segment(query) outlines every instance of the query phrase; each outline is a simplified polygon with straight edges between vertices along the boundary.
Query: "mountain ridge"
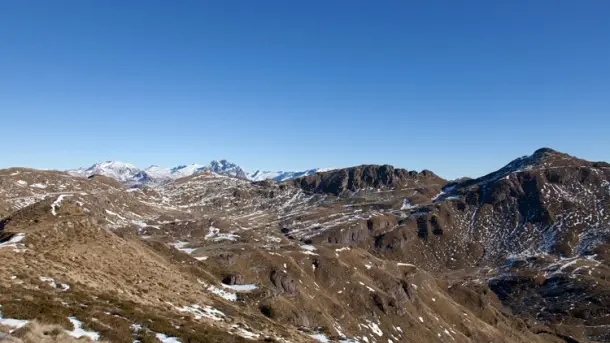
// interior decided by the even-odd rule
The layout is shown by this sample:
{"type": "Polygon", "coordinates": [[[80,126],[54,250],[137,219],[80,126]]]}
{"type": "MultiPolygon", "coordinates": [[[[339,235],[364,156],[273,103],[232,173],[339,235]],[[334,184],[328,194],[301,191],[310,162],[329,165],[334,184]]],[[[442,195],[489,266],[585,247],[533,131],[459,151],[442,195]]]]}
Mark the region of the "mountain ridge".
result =
{"type": "MultiPolygon", "coordinates": [[[[1,323],[27,322],[35,319],[70,330],[73,319],[83,321],[83,328],[113,342],[163,342],[167,336],[174,342],[331,342],[582,343],[610,342],[610,200],[610,166],[604,162],[592,162],[547,149],[540,149],[479,178],[448,181],[427,170],[417,172],[385,165],[363,165],[328,171],[281,182],[255,182],[206,170],[150,187],[131,187],[110,177],[74,177],[62,172],[15,168],[0,170],[0,271],[11,278],[0,278],[1,323]]],[[[137,176],[131,165],[113,164],[114,169],[137,176]]]]}
{"type": "Polygon", "coordinates": [[[137,167],[133,164],[119,161],[107,161],[95,163],[89,167],[84,167],[67,170],[68,173],[75,176],[88,177],[97,174],[113,178],[120,182],[132,184],[166,182],[164,181],[173,180],[197,174],[204,171],[210,171],[217,174],[229,176],[252,181],[274,180],[280,182],[307,175],[313,174],[319,171],[323,171],[332,170],[329,168],[315,168],[302,171],[265,171],[257,170],[251,173],[244,171],[240,166],[225,159],[213,160],[208,164],[204,165],[195,163],[187,165],[180,165],[169,168],[162,167],[154,164],[146,168],[142,169],[137,167]]]}

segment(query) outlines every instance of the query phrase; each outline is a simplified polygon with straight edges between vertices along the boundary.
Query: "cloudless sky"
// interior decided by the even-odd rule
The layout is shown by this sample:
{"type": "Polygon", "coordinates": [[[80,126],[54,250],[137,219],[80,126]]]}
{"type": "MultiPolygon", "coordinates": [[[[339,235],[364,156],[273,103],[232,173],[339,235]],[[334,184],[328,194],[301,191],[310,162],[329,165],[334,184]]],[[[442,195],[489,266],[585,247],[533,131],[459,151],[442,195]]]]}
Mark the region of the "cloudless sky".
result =
{"type": "Polygon", "coordinates": [[[316,167],[340,167],[366,163],[386,163],[409,169],[429,169],[444,177],[477,176],[497,169],[514,158],[546,146],[591,160],[610,160],[610,2],[606,0],[420,1],[275,1],[133,0],[129,1],[27,0],[0,2],[0,168],[12,166],[63,169],[89,165],[102,160],[118,160],[146,167],[151,164],[170,166],[226,158],[249,170],[297,170],[316,167]]]}

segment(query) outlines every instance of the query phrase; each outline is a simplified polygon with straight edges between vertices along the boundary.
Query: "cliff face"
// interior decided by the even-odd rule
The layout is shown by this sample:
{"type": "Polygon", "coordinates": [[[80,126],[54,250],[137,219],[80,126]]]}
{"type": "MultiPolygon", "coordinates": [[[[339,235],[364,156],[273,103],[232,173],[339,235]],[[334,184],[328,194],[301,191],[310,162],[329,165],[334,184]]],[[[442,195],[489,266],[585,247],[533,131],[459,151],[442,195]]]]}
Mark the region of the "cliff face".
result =
{"type": "Polygon", "coordinates": [[[395,168],[389,165],[363,165],[355,167],[333,170],[328,172],[318,173],[304,177],[288,181],[291,184],[302,189],[307,192],[316,193],[325,193],[340,196],[346,195],[350,192],[356,192],[362,190],[373,190],[382,189],[401,188],[413,186],[424,186],[427,184],[436,184],[445,185],[447,181],[439,177],[430,171],[425,170],[421,172],[409,171],[405,169],[395,168]]]}

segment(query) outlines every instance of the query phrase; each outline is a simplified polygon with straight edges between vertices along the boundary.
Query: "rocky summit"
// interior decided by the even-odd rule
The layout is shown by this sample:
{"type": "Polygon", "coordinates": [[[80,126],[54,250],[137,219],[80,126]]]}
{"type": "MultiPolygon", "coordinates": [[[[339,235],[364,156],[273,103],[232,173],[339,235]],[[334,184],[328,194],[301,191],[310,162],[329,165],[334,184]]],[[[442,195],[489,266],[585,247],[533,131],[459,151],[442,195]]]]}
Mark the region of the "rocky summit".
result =
{"type": "Polygon", "coordinates": [[[206,166],[192,165],[166,169],[154,166],[142,171],[133,165],[108,162],[69,172],[13,168],[0,171],[0,341],[79,342],[292,342],[395,343],[404,342],[509,343],[610,342],[610,163],[591,162],[546,148],[509,162],[505,167],[482,177],[448,181],[428,170],[417,172],[386,165],[366,165],[324,171],[247,173],[224,159],[206,166]],[[145,182],[152,178],[164,182],[145,182]]]}

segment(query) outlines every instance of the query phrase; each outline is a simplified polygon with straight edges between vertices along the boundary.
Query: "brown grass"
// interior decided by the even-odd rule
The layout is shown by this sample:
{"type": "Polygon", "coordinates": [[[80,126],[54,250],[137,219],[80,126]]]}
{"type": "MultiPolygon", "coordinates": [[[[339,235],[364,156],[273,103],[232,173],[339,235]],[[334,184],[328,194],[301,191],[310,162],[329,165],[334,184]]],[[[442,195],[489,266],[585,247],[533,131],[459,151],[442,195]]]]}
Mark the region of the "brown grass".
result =
{"type": "Polygon", "coordinates": [[[70,292],[63,293],[61,301],[55,297],[37,290],[31,290],[0,287],[0,302],[3,316],[7,318],[24,319],[33,321],[30,329],[23,328],[15,332],[7,342],[84,342],[80,340],[61,340],[59,335],[51,336],[52,329],[60,331],[74,329],[67,317],[73,316],[82,321],[84,329],[98,332],[107,342],[124,343],[131,343],[136,339],[144,343],[159,343],[153,333],[161,333],[179,338],[182,343],[225,342],[250,342],[238,336],[234,336],[200,321],[195,321],[190,315],[178,316],[164,308],[147,306],[122,299],[111,293],[99,294],[95,297],[74,287],[70,292]],[[143,329],[135,334],[130,326],[134,323],[142,325],[143,329]],[[40,336],[46,340],[35,340],[40,336]],[[41,336],[41,332],[47,334],[41,336]],[[37,323],[47,323],[42,325],[37,323]]]}
{"type": "MultiPolygon", "coordinates": [[[[61,326],[55,325],[41,324],[35,321],[13,332],[8,336],[0,340],[0,342],[15,343],[78,343],[91,342],[91,340],[85,337],[77,339],[67,334],[61,326]]],[[[97,341],[103,343],[106,341],[97,341]]]]}

